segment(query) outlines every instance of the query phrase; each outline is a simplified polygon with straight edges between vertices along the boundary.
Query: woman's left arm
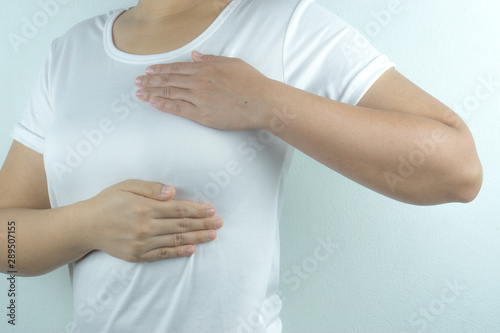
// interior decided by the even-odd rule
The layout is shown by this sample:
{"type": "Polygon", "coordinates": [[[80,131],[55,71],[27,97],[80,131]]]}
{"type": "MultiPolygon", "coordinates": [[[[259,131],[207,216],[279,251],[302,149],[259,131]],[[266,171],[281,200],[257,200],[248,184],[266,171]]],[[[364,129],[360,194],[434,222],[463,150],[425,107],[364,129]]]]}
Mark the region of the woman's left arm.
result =
{"type": "Polygon", "coordinates": [[[266,130],[323,164],[366,187],[394,199],[412,204],[427,205],[449,202],[470,202],[477,196],[482,183],[482,169],[471,133],[465,123],[450,109],[415,85],[394,69],[390,69],[379,78],[356,106],[346,104],[307,92],[268,78],[240,59],[208,55],[200,56],[193,52],[194,63],[180,63],[151,66],[148,75],[139,77],[136,83],[140,88],[138,96],[160,110],[188,118],[207,126],[227,130],[266,130]]]}
{"type": "Polygon", "coordinates": [[[470,202],[477,196],[482,183],[482,169],[471,133],[465,123],[450,109],[415,85],[394,69],[390,69],[381,76],[356,106],[345,104],[318,96],[281,84],[273,91],[274,105],[279,105],[294,118],[274,134],[303,152],[325,165],[351,179],[373,190],[398,200],[414,204],[426,205],[450,202],[470,202]]]}

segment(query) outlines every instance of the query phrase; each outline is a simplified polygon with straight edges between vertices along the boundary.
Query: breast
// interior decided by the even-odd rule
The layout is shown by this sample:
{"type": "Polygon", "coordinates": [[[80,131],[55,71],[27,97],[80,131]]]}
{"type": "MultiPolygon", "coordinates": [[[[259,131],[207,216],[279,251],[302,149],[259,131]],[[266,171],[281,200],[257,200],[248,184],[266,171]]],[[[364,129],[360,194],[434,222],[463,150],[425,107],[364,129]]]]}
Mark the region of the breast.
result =
{"type": "Polygon", "coordinates": [[[210,128],[184,118],[156,110],[147,103],[141,102],[136,104],[118,103],[97,98],[94,102],[82,104],[75,103],[73,107],[57,113],[46,143],[45,164],[50,187],[57,205],[65,205],[92,197],[107,187],[127,179],[138,179],[158,182],[177,187],[177,200],[189,200],[208,203],[227,195],[234,196],[240,186],[240,194],[253,190],[276,187],[279,181],[288,145],[265,131],[227,131],[210,128]]]}

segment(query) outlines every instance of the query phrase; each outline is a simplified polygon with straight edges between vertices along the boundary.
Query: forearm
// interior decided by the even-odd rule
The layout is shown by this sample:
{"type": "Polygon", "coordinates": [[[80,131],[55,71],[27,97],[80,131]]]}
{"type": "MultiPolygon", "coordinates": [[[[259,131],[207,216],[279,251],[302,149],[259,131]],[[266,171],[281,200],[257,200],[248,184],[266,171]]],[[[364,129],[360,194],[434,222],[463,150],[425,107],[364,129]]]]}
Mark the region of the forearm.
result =
{"type": "Polygon", "coordinates": [[[373,190],[401,201],[416,204],[435,204],[453,201],[467,201],[467,194],[462,198],[462,193],[475,192],[473,188],[469,189],[467,179],[476,177],[477,170],[468,170],[467,159],[478,158],[469,130],[463,123],[455,122],[448,123],[435,119],[403,112],[379,110],[357,107],[330,100],[277,82],[269,106],[275,109],[274,116],[267,121],[271,124],[267,130],[328,167],[373,190]],[[283,126],[272,126],[280,118],[283,126]],[[282,113],[282,117],[276,117],[276,112],[282,113]]]}
{"type": "Polygon", "coordinates": [[[5,273],[12,270],[9,266],[8,259],[8,222],[15,221],[9,225],[15,227],[15,234],[10,227],[11,233],[11,244],[15,244],[15,265],[16,275],[23,276],[35,276],[47,273],[64,265],[75,261],[82,257],[90,251],[85,245],[85,220],[80,204],[53,209],[38,210],[19,208],[0,209],[0,272],[5,273]]]}

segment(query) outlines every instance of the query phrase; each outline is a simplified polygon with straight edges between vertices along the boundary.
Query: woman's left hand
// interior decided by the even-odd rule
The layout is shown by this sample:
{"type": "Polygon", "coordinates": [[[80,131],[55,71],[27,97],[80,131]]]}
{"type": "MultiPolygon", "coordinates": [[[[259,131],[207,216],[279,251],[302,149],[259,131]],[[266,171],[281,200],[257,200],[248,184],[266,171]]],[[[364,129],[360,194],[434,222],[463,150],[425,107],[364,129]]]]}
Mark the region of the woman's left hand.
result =
{"type": "Polygon", "coordinates": [[[137,95],[139,99],[150,102],[152,106],[159,110],[187,118],[209,127],[225,130],[255,130],[267,127],[268,117],[273,112],[269,97],[272,93],[274,81],[266,77],[250,65],[240,59],[210,55],[202,55],[195,51],[192,55],[193,63],[180,63],[162,64],[151,66],[146,69],[147,75],[138,77],[135,84],[140,88],[137,95]]]}

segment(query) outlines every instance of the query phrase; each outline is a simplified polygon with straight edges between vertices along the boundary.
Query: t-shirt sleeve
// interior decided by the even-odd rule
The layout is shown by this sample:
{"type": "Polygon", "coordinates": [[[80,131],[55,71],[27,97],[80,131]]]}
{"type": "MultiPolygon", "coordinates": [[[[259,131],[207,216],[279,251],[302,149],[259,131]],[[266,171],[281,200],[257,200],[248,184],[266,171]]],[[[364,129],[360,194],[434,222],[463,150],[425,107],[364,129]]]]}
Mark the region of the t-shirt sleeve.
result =
{"type": "Polygon", "coordinates": [[[302,0],[298,5],[290,21],[285,39],[283,58],[285,83],[311,93],[352,105],[356,105],[368,90],[383,73],[395,66],[386,56],[378,52],[357,30],[340,18],[325,8],[311,0],[302,0]]]}
{"type": "Polygon", "coordinates": [[[53,116],[52,101],[50,87],[50,66],[52,59],[52,47],[51,47],[40,70],[33,86],[30,98],[19,122],[15,124],[13,131],[11,133],[11,137],[17,141],[43,155],[45,139],[52,122],[53,116]]]}

